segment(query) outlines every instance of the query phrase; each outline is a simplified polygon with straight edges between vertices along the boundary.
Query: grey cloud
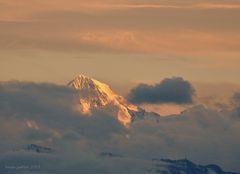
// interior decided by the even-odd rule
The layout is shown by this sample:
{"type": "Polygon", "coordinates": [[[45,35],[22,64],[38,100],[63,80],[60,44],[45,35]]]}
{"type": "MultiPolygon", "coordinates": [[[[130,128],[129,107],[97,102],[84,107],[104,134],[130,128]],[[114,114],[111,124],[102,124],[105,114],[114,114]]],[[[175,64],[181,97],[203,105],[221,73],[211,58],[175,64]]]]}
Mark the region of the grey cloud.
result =
{"type": "MultiPolygon", "coordinates": [[[[77,92],[70,88],[69,87],[43,83],[41,84],[25,82],[6,82],[0,83],[0,119],[5,123],[10,121],[10,125],[1,127],[5,133],[10,128],[16,126],[21,130],[12,129],[12,138],[22,138],[15,136],[20,131],[24,139],[36,141],[43,141],[51,138],[55,139],[64,138],[68,133],[66,132],[73,132],[75,137],[86,137],[90,139],[104,139],[109,137],[114,132],[121,132],[123,129],[114,117],[102,111],[94,111],[92,117],[87,117],[75,111],[74,107],[78,105],[79,96],[77,92]],[[27,121],[34,121],[37,125],[37,130],[27,128],[27,121]]],[[[3,135],[0,135],[6,139],[8,138],[3,135]]]]}
{"type": "Polygon", "coordinates": [[[191,104],[193,101],[193,96],[195,91],[191,84],[187,81],[180,77],[176,77],[172,78],[168,78],[155,85],[153,85],[141,84],[131,90],[128,96],[128,98],[130,102],[139,104],[142,103],[166,103],[187,104],[191,104]]]}
{"type": "Polygon", "coordinates": [[[232,100],[234,104],[240,107],[240,93],[238,92],[234,93],[234,95],[232,96],[232,100]]]}
{"type": "Polygon", "coordinates": [[[232,117],[238,119],[240,118],[240,93],[239,92],[235,92],[232,97],[231,100],[231,102],[234,108],[234,113],[233,111],[232,117]]]}
{"type": "MultiPolygon", "coordinates": [[[[0,83],[0,140],[0,150],[1,154],[0,159],[0,165],[5,164],[12,164],[24,162],[27,164],[41,164],[41,173],[76,173],[80,171],[84,173],[146,173],[146,169],[151,165],[148,160],[152,158],[168,158],[177,159],[186,157],[191,160],[200,164],[204,164],[215,163],[220,165],[226,170],[232,170],[239,171],[239,149],[240,141],[237,137],[240,130],[240,122],[231,118],[232,112],[230,110],[223,112],[212,111],[201,106],[194,107],[176,116],[160,117],[158,122],[148,119],[136,121],[127,129],[123,128],[112,115],[96,110],[91,117],[86,117],[72,110],[72,106],[77,102],[76,92],[64,86],[60,86],[52,84],[40,84],[21,82],[0,83]],[[19,145],[25,145],[30,143],[34,143],[47,146],[52,148],[54,152],[50,154],[38,154],[21,150],[13,151],[12,147],[19,145]],[[99,157],[99,153],[106,151],[121,155],[111,159],[99,157]],[[36,130],[26,127],[26,120],[34,120],[40,128],[36,130]],[[57,167],[51,165],[56,163],[57,167]]],[[[0,166],[0,172],[3,172],[0,166]]]]}
{"type": "Polygon", "coordinates": [[[131,139],[132,137],[131,146],[127,147],[126,148],[123,141],[122,146],[129,150],[128,153],[136,155],[140,153],[141,155],[146,157],[159,156],[164,156],[176,159],[177,158],[188,158],[201,163],[216,163],[226,167],[227,168],[234,168],[238,171],[237,162],[240,158],[235,154],[240,152],[237,147],[240,143],[240,141],[236,139],[238,129],[240,129],[239,125],[239,121],[235,121],[230,118],[232,111],[227,112],[225,113],[212,111],[207,109],[202,106],[196,106],[176,116],[165,117],[161,117],[158,123],[146,120],[135,123],[130,133],[131,139]],[[140,147],[144,149],[148,149],[148,151],[142,151],[133,147],[140,147]],[[226,158],[231,158],[231,162],[225,161],[226,158]],[[223,154],[228,156],[220,159],[223,154]],[[228,153],[234,149],[235,153],[228,153]]]}

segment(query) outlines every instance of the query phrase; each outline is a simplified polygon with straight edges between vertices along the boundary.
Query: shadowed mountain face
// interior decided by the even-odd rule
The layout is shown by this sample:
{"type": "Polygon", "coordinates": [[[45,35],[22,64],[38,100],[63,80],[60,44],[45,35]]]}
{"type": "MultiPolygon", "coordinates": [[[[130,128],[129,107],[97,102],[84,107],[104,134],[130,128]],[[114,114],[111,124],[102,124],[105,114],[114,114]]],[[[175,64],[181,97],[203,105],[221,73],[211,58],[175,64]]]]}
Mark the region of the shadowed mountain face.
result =
{"type": "Polygon", "coordinates": [[[27,145],[26,151],[27,149],[27,151],[31,151],[39,153],[51,153],[52,151],[52,149],[47,147],[40,146],[35,144],[31,144],[27,145]]]}
{"type": "Polygon", "coordinates": [[[225,172],[217,165],[212,164],[210,165],[199,165],[192,162],[186,159],[175,160],[167,159],[152,159],[153,163],[154,163],[155,169],[152,169],[153,172],[163,174],[235,174],[231,172],[225,172]]]}
{"type": "Polygon", "coordinates": [[[145,112],[145,110],[135,105],[131,104],[123,97],[115,93],[110,87],[110,86],[99,81],[83,75],[80,75],[68,83],[68,86],[73,88],[79,91],[79,111],[83,114],[87,115],[91,115],[91,111],[95,109],[102,109],[112,114],[117,116],[118,121],[125,126],[128,127],[133,120],[137,118],[139,118],[159,116],[158,114],[145,112]]]}

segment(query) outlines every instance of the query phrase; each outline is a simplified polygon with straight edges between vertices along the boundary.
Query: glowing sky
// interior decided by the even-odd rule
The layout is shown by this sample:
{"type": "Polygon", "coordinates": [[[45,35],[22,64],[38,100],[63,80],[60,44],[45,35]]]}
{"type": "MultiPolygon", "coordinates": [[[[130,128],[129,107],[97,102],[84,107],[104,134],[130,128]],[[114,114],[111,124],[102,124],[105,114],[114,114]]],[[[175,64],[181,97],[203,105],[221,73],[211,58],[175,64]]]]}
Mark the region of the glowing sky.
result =
{"type": "Polygon", "coordinates": [[[49,1],[43,0],[30,0],[26,1],[12,0],[0,0],[0,81],[10,80],[45,81],[64,84],[78,74],[83,73],[111,84],[124,95],[131,86],[140,82],[151,83],[158,82],[166,77],[180,76],[194,83],[210,83],[216,84],[221,83],[225,86],[229,86],[229,90],[240,83],[239,75],[240,71],[240,1],[236,0],[187,0],[183,1],[175,0],[170,1],[166,0],[92,0],[88,2],[81,0],[53,0],[49,1]]]}

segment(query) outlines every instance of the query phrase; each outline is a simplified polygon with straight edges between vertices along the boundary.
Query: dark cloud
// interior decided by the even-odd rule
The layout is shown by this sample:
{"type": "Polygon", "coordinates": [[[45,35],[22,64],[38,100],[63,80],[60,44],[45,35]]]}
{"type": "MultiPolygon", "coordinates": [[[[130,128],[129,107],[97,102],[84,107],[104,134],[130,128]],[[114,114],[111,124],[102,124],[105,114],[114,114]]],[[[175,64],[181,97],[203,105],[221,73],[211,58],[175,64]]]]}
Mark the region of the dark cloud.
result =
{"type": "Polygon", "coordinates": [[[189,104],[193,102],[193,96],[195,92],[195,91],[191,84],[187,81],[180,77],[176,77],[172,78],[167,78],[155,85],[140,84],[129,92],[128,98],[130,102],[138,104],[143,103],[168,103],[185,104],[189,104]]]}
{"type": "Polygon", "coordinates": [[[1,99],[0,104],[0,112],[5,112],[5,115],[14,115],[13,111],[14,112],[19,113],[25,113],[26,116],[30,114],[39,114],[46,113],[50,114],[54,112],[58,111],[59,113],[69,111],[76,100],[76,98],[74,102],[74,97],[75,91],[69,88],[62,86],[51,84],[44,83],[40,84],[28,82],[11,81],[11,82],[0,83],[0,95],[1,99]]]}

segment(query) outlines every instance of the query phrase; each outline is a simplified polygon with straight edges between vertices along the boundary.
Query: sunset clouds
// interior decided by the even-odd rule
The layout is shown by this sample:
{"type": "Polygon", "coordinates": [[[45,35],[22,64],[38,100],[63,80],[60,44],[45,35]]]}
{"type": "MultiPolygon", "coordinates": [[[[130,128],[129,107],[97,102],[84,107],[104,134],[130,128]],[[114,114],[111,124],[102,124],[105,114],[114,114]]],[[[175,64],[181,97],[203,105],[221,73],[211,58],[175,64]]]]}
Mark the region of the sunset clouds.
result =
{"type": "Polygon", "coordinates": [[[144,0],[139,1],[131,0],[120,0],[116,1],[112,0],[93,0],[89,2],[84,1],[80,0],[71,0],[67,2],[62,0],[43,1],[35,0],[31,0],[27,3],[22,1],[11,0],[7,1],[1,0],[1,6],[3,10],[1,12],[3,18],[14,19],[19,19],[22,17],[41,12],[53,10],[76,11],[92,12],[101,11],[99,12],[115,10],[138,9],[236,9],[240,8],[240,4],[236,1],[232,0],[227,1],[225,0],[208,0],[198,1],[200,0],[194,1],[188,0],[181,2],[175,0],[171,1],[159,0],[158,1],[152,0],[148,1],[144,0]],[[8,12],[14,12],[11,17],[8,12]]]}
{"type": "Polygon", "coordinates": [[[164,1],[110,1],[105,0],[88,2],[72,0],[68,2],[59,0],[49,1],[44,1],[32,0],[27,3],[12,0],[0,3],[0,13],[1,49],[12,49],[21,48],[28,49],[73,50],[105,52],[120,51],[124,52],[145,53],[170,55],[182,55],[187,56],[198,55],[205,56],[210,53],[217,56],[219,52],[230,55],[239,55],[239,41],[240,37],[239,32],[240,26],[238,22],[240,4],[235,1],[187,1],[183,2],[175,1],[168,2],[164,1]]]}
{"type": "MultiPolygon", "coordinates": [[[[33,162],[41,165],[42,172],[47,174],[58,173],[104,173],[119,174],[148,173],[153,166],[151,158],[169,158],[174,159],[187,158],[202,165],[213,163],[220,165],[226,170],[239,172],[240,150],[240,80],[240,1],[234,0],[76,0],[0,0],[0,155],[0,173],[5,173],[4,165],[19,162],[30,164],[33,162]],[[93,86],[89,84],[101,98],[89,97],[94,107],[86,116],[79,112],[81,103],[87,112],[91,105],[82,98],[85,94],[65,86],[67,82],[80,73],[107,83],[119,96],[112,93],[108,101],[106,95],[93,86]],[[26,150],[30,143],[53,148],[50,154],[26,150]],[[118,122],[119,115],[129,121],[129,126],[125,127],[118,122]],[[134,104],[134,112],[124,106],[134,104]],[[114,154],[108,159],[101,156],[101,154],[114,154]],[[104,109],[98,102],[105,102],[104,109]],[[115,112],[116,106],[122,109],[115,112]]],[[[101,88],[106,89],[105,84],[101,88]]]]}
{"type": "Polygon", "coordinates": [[[11,0],[6,1],[0,0],[0,50],[1,54],[0,75],[1,80],[17,79],[35,81],[47,81],[61,83],[65,83],[75,75],[82,73],[108,80],[124,94],[135,85],[134,81],[151,81],[156,84],[163,78],[176,76],[198,83],[220,83],[236,85],[240,82],[237,74],[240,74],[240,48],[240,25],[239,21],[240,15],[240,2],[233,0],[187,0],[183,1],[175,0],[170,1],[160,0],[93,0],[88,2],[81,0],[71,0],[67,2],[63,0],[54,0],[50,1],[36,0],[23,1],[11,0]]]}

